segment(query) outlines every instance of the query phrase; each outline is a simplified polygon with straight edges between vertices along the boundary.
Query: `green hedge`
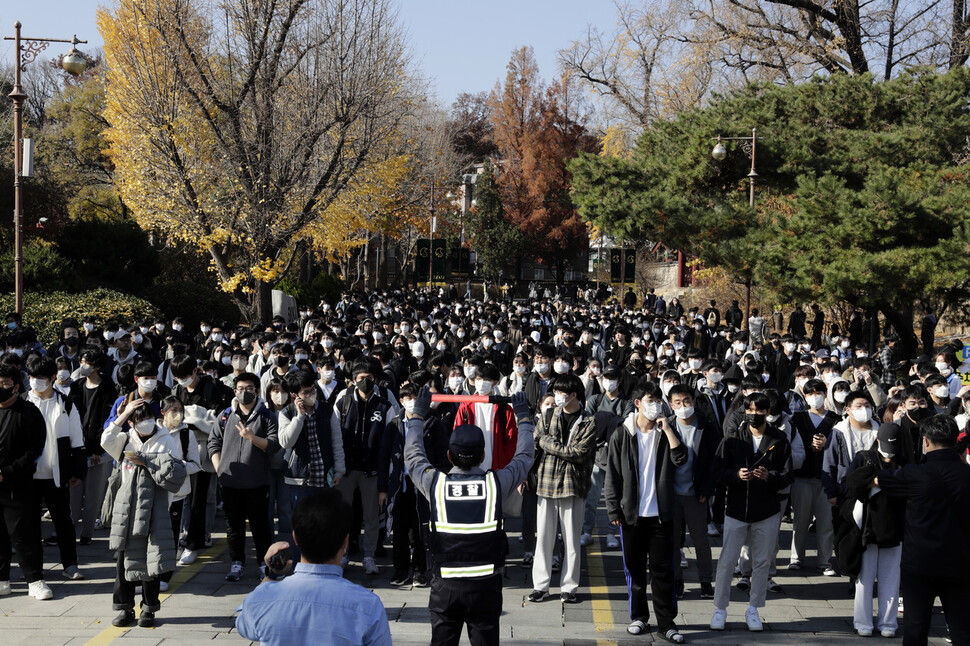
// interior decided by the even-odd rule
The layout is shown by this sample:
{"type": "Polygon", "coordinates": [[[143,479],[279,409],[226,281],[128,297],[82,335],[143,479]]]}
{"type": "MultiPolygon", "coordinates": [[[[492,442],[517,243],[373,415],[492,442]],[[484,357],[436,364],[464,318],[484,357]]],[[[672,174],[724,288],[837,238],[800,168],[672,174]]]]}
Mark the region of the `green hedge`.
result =
{"type": "Polygon", "coordinates": [[[344,284],[342,280],[325,272],[319,272],[310,284],[300,283],[297,279],[287,276],[275,288],[294,297],[298,305],[316,307],[322,300],[335,301],[344,289],[344,284]]]}
{"type": "MultiPolygon", "coordinates": [[[[145,300],[123,293],[101,288],[86,292],[77,293],[57,292],[42,293],[27,291],[24,297],[24,324],[35,328],[39,340],[45,345],[49,345],[56,341],[62,320],[69,317],[75,317],[80,323],[81,318],[89,315],[94,316],[100,325],[111,319],[116,319],[132,324],[138,323],[145,319],[153,319],[160,312],[155,306],[145,300]]],[[[4,314],[14,311],[14,293],[0,294],[0,307],[4,314]]]]}

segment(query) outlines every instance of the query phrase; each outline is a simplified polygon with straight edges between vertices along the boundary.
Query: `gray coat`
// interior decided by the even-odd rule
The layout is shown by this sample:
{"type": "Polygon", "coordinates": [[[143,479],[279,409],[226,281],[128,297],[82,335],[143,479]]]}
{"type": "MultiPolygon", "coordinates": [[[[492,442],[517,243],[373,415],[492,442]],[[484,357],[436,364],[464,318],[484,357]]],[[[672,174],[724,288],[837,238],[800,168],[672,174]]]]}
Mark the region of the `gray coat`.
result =
{"type": "Polygon", "coordinates": [[[126,432],[112,424],[102,433],[102,447],[122,464],[122,479],[113,507],[108,549],[124,552],[125,579],[133,582],[153,579],[164,573],[175,569],[176,554],[173,530],[169,514],[170,494],[178,492],[186,477],[186,466],[178,457],[178,440],[161,425],[156,426],[156,434],[142,444],[134,431],[126,432]],[[144,467],[135,466],[123,458],[123,451],[138,451],[145,463],[144,467]]]}

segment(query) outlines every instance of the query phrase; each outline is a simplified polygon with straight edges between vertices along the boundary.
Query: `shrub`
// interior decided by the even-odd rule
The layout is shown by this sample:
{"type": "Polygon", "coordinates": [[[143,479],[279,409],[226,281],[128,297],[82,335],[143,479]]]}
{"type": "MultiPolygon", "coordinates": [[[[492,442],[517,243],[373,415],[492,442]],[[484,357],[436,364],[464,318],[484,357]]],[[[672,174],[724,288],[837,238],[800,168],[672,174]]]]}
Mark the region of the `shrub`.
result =
{"type": "MultiPolygon", "coordinates": [[[[54,292],[45,293],[29,291],[24,294],[24,325],[34,327],[41,343],[48,346],[57,341],[61,320],[72,317],[80,321],[82,317],[90,315],[95,317],[100,325],[111,319],[116,319],[131,323],[137,323],[145,319],[153,319],[159,312],[157,308],[145,300],[123,293],[102,288],[80,293],[54,292]]],[[[14,293],[0,294],[0,308],[4,314],[14,311],[14,293]]]]}

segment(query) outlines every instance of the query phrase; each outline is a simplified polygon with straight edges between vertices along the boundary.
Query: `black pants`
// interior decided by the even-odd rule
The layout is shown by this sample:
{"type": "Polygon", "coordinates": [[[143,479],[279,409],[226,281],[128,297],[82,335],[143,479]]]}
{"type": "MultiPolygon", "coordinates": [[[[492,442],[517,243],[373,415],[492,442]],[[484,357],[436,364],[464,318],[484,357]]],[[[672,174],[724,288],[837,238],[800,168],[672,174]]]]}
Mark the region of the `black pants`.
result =
{"type": "Polygon", "coordinates": [[[43,503],[47,505],[55,530],[58,544],[61,564],[65,569],[78,564],[75,527],[71,517],[70,502],[70,489],[66,486],[56,487],[53,479],[34,479],[32,491],[37,500],[34,508],[39,511],[43,503]]]}
{"type": "Polygon", "coordinates": [[[415,490],[410,478],[405,476],[406,490],[397,493],[393,510],[393,535],[392,556],[393,566],[396,571],[405,571],[412,567],[415,571],[423,573],[426,569],[425,562],[425,551],[419,524],[416,502],[415,490]]]}
{"type": "Polygon", "coordinates": [[[901,590],[905,603],[903,646],[923,646],[927,644],[933,604],[937,596],[940,598],[952,641],[955,646],[970,646],[970,615],[966,612],[970,605],[970,589],[964,579],[924,576],[903,570],[901,574],[901,590]]]}
{"type": "Polygon", "coordinates": [[[502,574],[496,574],[486,578],[468,579],[444,579],[437,577],[432,578],[429,605],[431,616],[433,646],[455,646],[459,643],[463,625],[467,625],[468,636],[471,646],[497,646],[500,641],[500,617],[502,609],[502,574]]]}
{"type": "Polygon", "coordinates": [[[136,582],[126,580],[124,565],[124,552],[119,550],[116,567],[116,574],[113,592],[113,610],[133,610],[134,608],[136,586],[141,585],[142,589],[142,600],[141,605],[143,609],[156,613],[160,608],[160,602],[159,598],[160,586],[158,578],[136,582]]]}
{"type": "Polygon", "coordinates": [[[207,516],[207,501],[211,478],[213,474],[204,471],[200,471],[192,476],[192,488],[190,496],[190,514],[186,546],[188,550],[199,551],[205,548],[205,531],[207,516]]]}
{"type": "Polygon", "coordinates": [[[675,626],[674,620],[677,614],[673,566],[674,550],[671,523],[661,523],[659,518],[639,517],[635,525],[621,524],[621,545],[628,591],[630,616],[632,620],[640,619],[647,623],[650,616],[646,594],[647,562],[649,556],[650,588],[659,631],[663,633],[675,626]]]}
{"type": "Polygon", "coordinates": [[[261,563],[272,541],[271,531],[268,520],[269,485],[250,489],[239,489],[223,486],[222,490],[223,510],[227,525],[227,539],[229,547],[230,560],[245,563],[246,523],[248,519],[257,555],[257,563],[261,563]]]}
{"type": "Polygon", "coordinates": [[[16,488],[0,487],[0,513],[2,517],[0,524],[0,581],[10,581],[11,553],[15,552],[21,569],[27,582],[43,580],[43,552],[41,540],[41,514],[38,498],[25,488],[16,488]]]}
{"type": "MultiPolygon", "coordinates": [[[[177,555],[179,549],[178,538],[181,526],[182,526],[183,506],[186,501],[182,498],[170,504],[169,512],[173,530],[173,541],[176,553],[177,555]]],[[[170,582],[175,570],[163,573],[160,577],[160,581],[170,582]]]]}

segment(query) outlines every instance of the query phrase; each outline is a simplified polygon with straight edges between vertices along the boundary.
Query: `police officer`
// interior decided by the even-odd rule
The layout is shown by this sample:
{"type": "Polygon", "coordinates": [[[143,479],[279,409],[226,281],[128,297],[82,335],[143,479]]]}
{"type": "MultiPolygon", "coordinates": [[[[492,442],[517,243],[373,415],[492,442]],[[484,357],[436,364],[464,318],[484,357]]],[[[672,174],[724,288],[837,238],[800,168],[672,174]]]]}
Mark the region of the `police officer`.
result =
{"type": "Polygon", "coordinates": [[[430,544],[432,576],[429,606],[432,624],[432,645],[458,644],[463,625],[467,624],[471,646],[499,645],[499,619],[502,609],[502,574],[508,549],[502,511],[506,500],[526,478],[534,456],[533,423],[524,393],[517,393],[510,399],[518,426],[518,439],[514,457],[506,467],[497,471],[483,471],[481,465],[485,456],[485,439],[481,429],[472,425],[460,425],[453,430],[449,443],[448,458],[454,467],[447,473],[434,469],[427,456],[424,445],[422,421],[430,412],[431,394],[426,386],[417,395],[413,410],[408,415],[405,454],[405,464],[416,488],[431,502],[430,544]]]}

